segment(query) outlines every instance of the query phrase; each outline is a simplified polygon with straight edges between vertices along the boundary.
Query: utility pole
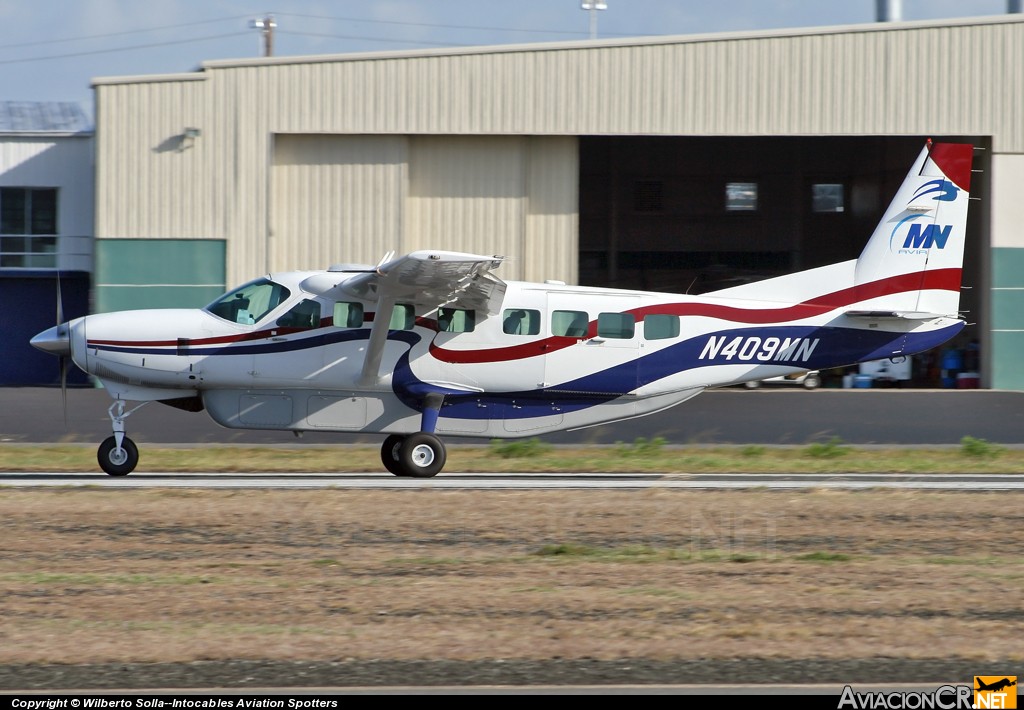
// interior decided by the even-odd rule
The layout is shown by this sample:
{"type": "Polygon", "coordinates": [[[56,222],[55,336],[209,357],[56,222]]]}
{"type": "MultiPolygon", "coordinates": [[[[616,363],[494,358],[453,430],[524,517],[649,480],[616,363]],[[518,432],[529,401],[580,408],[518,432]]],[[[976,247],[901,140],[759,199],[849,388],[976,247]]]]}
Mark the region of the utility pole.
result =
{"type": "Polygon", "coordinates": [[[276,23],[273,16],[268,15],[262,18],[256,18],[250,22],[250,27],[259,30],[263,37],[264,53],[263,57],[268,57],[273,56],[273,31],[276,27],[276,23]]]}

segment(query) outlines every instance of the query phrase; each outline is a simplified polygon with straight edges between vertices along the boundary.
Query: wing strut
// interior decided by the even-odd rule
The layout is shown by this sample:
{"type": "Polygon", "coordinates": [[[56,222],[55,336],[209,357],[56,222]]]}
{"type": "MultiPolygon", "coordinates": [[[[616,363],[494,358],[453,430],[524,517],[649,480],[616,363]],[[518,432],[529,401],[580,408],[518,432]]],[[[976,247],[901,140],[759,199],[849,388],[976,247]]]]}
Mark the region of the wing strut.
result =
{"type": "Polygon", "coordinates": [[[393,297],[388,297],[382,293],[378,298],[373,323],[368,341],[359,382],[361,386],[368,386],[376,384],[379,380],[380,375],[379,371],[383,353],[387,340],[392,314],[396,301],[393,297]]]}

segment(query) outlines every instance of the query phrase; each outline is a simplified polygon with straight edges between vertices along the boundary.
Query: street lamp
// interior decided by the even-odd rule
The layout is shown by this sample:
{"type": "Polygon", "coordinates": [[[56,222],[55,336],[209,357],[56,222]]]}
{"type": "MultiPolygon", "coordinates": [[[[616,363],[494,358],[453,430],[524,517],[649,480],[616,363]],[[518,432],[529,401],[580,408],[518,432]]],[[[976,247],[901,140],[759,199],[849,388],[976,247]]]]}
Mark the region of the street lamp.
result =
{"type": "Polygon", "coordinates": [[[590,39],[593,40],[597,38],[597,11],[607,9],[607,3],[598,1],[585,1],[580,4],[582,9],[589,11],[590,15],[590,39]]]}

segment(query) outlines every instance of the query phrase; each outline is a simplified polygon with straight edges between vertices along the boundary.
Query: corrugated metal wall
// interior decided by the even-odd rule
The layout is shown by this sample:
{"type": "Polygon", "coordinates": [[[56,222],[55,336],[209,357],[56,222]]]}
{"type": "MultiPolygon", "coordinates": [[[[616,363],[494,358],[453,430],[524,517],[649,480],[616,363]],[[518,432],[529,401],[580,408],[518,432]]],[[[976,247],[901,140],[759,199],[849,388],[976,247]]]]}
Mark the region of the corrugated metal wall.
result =
{"type": "Polygon", "coordinates": [[[399,249],[402,241],[402,220],[408,157],[408,140],[400,136],[277,135],[274,141],[270,227],[270,270],[317,269],[341,262],[375,264],[386,251],[399,249]]]}
{"type": "MultiPolygon", "coordinates": [[[[280,134],[314,134],[410,136],[410,183],[406,208],[365,238],[369,253],[400,229],[403,245],[423,245],[422,237],[445,239],[437,246],[491,252],[519,247],[524,260],[521,276],[532,277],[558,258],[555,278],[575,279],[575,207],[564,213],[576,189],[576,144],[561,143],[553,155],[532,145],[541,136],[632,134],[701,135],[990,135],[995,153],[1024,153],[1024,17],[1000,16],[953,22],[897,23],[817,30],[423,52],[208,62],[201,74],[97,81],[98,238],[224,238],[228,245],[228,283],[236,283],[293,258],[277,244],[275,229],[300,229],[295,207],[276,200],[298,199],[274,145],[280,134]],[[460,150],[476,173],[452,173],[436,150],[460,150]],[[463,188],[504,188],[518,181],[519,198],[459,194],[463,188]],[[447,143],[443,136],[493,136],[483,143],[447,143]],[[425,178],[438,178],[454,193],[440,196],[425,178]],[[202,135],[191,142],[182,139],[185,127],[199,127],[202,135]],[[552,198],[559,204],[533,211],[532,205],[552,198]]],[[[336,230],[348,230],[380,215],[397,187],[373,169],[349,164],[317,187],[322,209],[335,210],[334,185],[360,204],[337,216],[336,230]],[[389,183],[385,196],[355,188],[355,177],[389,183]]],[[[305,253],[306,267],[337,259],[330,237],[324,249],[305,253]]],[[[344,250],[355,257],[363,247],[347,242],[344,250]]]]}
{"type": "Polygon", "coordinates": [[[269,241],[269,270],[323,268],[336,262],[376,263],[387,250],[402,252],[437,247],[469,252],[511,256],[502,274],[507,278],[571,278],[575,273],[577,243],[578,175],[575,137],[467,136],[345,136],[316,134],[312,135],[277,135],[274,139],[269,241]]]}
{"type": "Polygon", "coordinates": [[[1003,16],[960,23],[903,23],[817,31],[649,40],[404,54],[209,62],[204,67],[221,92],[244,82],[254,107],[266,112],[273,130],[294,132],[488,134],[670,134],[674,135],[939,134],[978,134],[999,136],[994,151],[1024,151],[1024,126],[1016,119],[1024,105],[1024,92],[1010,90],[1024,81],[1024,17],[1003,16]],[[260,91],[249,85],[255,72],[260,91]]]}
{"type": "Polygon", "coordinates": [[[94,178],[93,173],[93,142],[91,136],[64,136],[54,137],[40,136],[24,137],[7,135],[0,143],[0,187],[53,187],[59,189],[58,208],[58,257],[56,266],[62,271],[92,271],[93,243],[94,178]]]}

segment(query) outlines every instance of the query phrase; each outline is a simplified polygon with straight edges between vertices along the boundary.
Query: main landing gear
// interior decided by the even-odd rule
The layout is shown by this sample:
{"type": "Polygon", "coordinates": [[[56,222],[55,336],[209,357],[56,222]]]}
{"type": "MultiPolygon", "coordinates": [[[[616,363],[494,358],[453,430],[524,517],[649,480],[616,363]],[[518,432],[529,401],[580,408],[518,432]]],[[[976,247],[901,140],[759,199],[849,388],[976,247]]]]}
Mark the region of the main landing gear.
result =
{"type": "Polygon", "coordinates": [[[421,431],[409,435],[393,434],[388,436],[383,443],[381,451],[381,460],[387,470],[397,476],[423,478],[434,477],[444,467],[446,460],[446,449],[441,440],[432,433],[436,427],[444,396],[438,393],[429,393],[424,397],[421,424],[421,431]]]}
{"type": "Polygon", "coordinates": [[[97,454],[98,462],[103,471],[112,476],[126,476],[134,470],[139,460],[138,448],[132,440],[124,434],[124,419],[136,410],[149,402],[143,403],[126,412],[124,400],[116,400],[108,410],[112,423],[113,435],[104,440],[99,447],[97,454]]]}
{"type": "Polygon", "coordinates": [[[387,470],[397,476],[423,478],[433,477],[440,472],[446,461],[446,449],[441,440],[433,434],[425,432],[419,432],[408,435],[391,434],[385,439],[381,451],[381,460],[387,470]]]}

